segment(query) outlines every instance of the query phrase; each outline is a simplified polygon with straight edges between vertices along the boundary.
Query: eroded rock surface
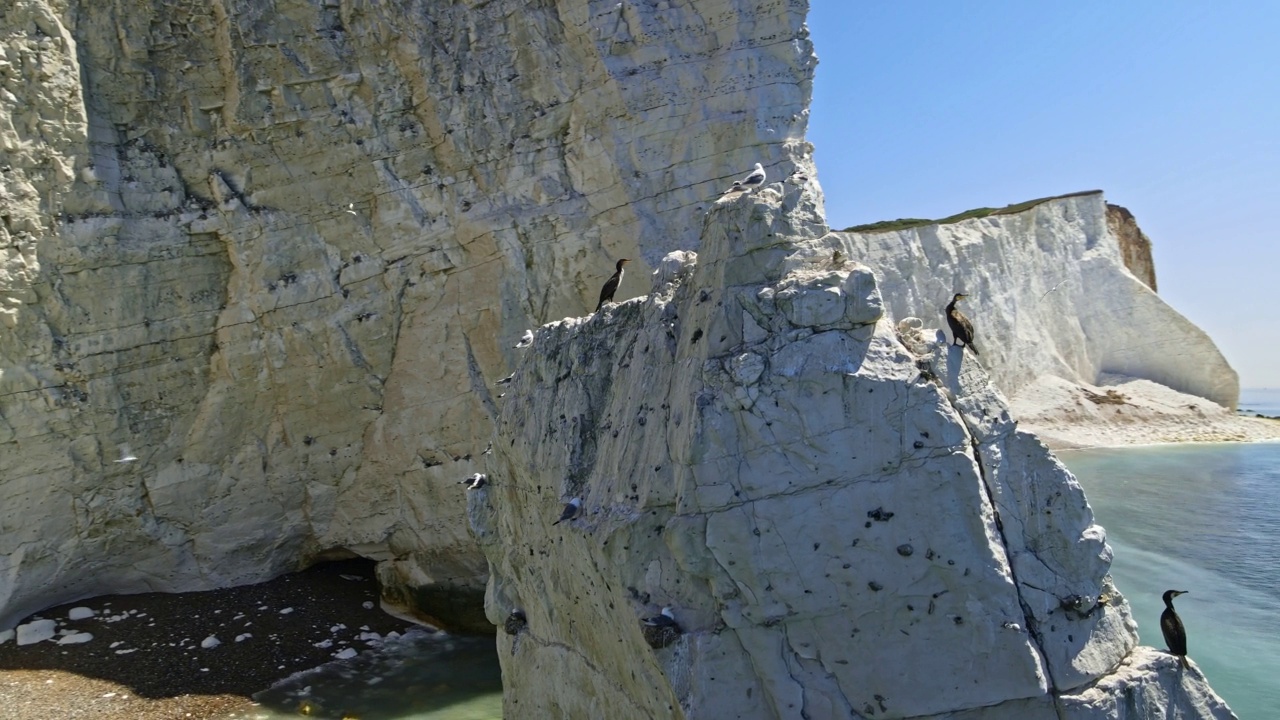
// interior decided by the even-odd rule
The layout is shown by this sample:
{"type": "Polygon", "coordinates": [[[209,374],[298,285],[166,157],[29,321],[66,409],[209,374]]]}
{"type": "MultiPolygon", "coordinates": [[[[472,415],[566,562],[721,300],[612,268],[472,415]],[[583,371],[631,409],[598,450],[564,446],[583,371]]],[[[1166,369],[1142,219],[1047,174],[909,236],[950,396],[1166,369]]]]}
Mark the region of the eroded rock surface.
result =
{"type": "MultiPolygon", "coordinates": [[[[0,628],[42,607],[98,593],[200,589],[261,580],[323,558],[356,553],[379,560],[388,598],[435,620],[459,620],[449,605],[479,607],[487,565],[468,534],[456,480],[477,471],[496,409],[492,382],[510,373],[524,329],[589,308],[618,256],[632,257],[636,278],[667,251],[697,242],[699,208],[758,160],[777,178],[809,163],[804,133],[814,60],[804,26],[803,0],[674,0],[659,3],[395,0],[390,2],[143,0],[19,0],[0,4],[0,202],[0,399],[0,628]]],[[[641,288],[627,281],[617,297],[633,297],[641,288]]]]}
{"type": "MultiPolygon", "coordinates": [[[[941,313],[954,292],[967,292],[961,309],[975,322],[977,345],[996,385],[1018,405],[1018,396],[1046,378],[1059,378],[1077,385],[1099,386],[1106,377],[1146,379],[1234,410],[1239,397],[1238,377],[1210,338],[1155,294],[1154,269],[1144,268],[1137,226],[1095,192],[1046,200],[1024,211],[886,232],[837,233],[846,256],[874,267],[880,280],[888,311],[894,318],[921,317],[928,325],[943,324],[941,313]]],[[[1150,261],[1149,241],[1144,256],[1150,261]]]]}
{"type": "MultiPolygon", "coordinates": [[[[486,611],[494,624],[519,611],[528,623],[499,639],[508,714],[563,717],[815,718],[868,717],[1058,718],[1068,695],[1091,693],[1121,668],[1137,641],[1128,606],[1109,581],[1110,551],[1078,484],[1035,438],[1019,431],[980,364],[937,331],[919,326],[901,335],[885,317],[886,299],[868,268],[832,255],[842,238],[828,235],[810,188],[775,183],[752,195],[724,199],[706,215],[699,254],[671,254],[657,267],[651,296],[541,327],[502,404],[489,485],[470,494],[468,514],[491,568],[486,611]],[[684,632],[667,648],[650,649],[640,622],[669,606],[684,632]],[[581,498],[583,511],[572,521],[553,525],[569,498],[581,498]]],[[[1150,669],[1146,684],[1168,683],[1168,669],[1150,669]]]]}

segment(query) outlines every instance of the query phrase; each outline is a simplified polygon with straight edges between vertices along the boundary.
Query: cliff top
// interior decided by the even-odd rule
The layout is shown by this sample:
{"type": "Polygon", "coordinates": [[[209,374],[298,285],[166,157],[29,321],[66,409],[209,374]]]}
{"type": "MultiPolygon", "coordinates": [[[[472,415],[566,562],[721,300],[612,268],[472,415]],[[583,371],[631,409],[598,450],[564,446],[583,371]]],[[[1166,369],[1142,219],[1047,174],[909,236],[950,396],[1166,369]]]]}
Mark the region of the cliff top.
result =
{"type": "Polygon", "coordinates": [[[1101,194],[1102,190],[1094,189],[1035,199],[1008,205],[1002,208],[980,207],[940,219],[901,218],[893,220],[885,220],[846,228],[841,232],[889,232],[936,224],[950,224],[969,219],[999,215],[1014,214],[1028,210],[1048,201],[1097,194],[1101,194]]]}

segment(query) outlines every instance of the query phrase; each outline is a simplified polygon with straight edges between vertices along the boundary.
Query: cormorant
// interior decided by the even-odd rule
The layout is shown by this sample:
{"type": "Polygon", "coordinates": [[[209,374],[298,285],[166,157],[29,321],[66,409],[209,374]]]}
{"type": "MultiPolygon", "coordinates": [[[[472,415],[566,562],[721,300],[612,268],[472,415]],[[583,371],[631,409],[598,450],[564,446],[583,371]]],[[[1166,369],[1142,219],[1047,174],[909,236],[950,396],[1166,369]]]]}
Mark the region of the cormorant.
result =
{"type": "Polygon", "coordinates": [[[553,526],[572,519],[576,517],[581,507],[581,500],[578,498],[573,498],[570,502],[565,505],[559,519],[552,523],[553,526]]]}
{"type": "Polygon", "coordinates": [[[624,258],[617,261],[615,274],[611,276],[601,289],[599,301],[595,312],[599,312],[606,302],[612,302],[614,296],[619,286],[624,274],[624,265],[631,260],[624,258]]]}
{"type": "Polygon", "coordinates": [[[1170,653],[1179,657],[1184,668],[1190,668],[1186,657],[1187,649],[1187,642],[1185,629],[1173,606],[1173,598],[1189,591],[1167,590],[1163,594],[1165,609],[1161,615],[1160,624],[1165,641],[1170,653]]]}
{"type": "Polygon", "coordinates": [[[962,293],[957,293],[946,307],[946,318],[954,339],[952,345],[962,343],[965,347],[970,349],[976,354],[980,354],[976,347],[972,346],[974,331],[971,322],[955,307],[958,301],[968,296],[962,293]]]}

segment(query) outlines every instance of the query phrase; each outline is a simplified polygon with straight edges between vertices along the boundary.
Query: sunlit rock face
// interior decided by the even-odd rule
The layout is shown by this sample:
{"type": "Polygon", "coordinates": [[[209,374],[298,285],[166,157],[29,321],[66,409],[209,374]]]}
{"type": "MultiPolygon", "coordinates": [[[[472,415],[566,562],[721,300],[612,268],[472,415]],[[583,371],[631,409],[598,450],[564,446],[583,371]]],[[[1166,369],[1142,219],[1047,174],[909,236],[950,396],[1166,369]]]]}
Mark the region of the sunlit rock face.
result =
{"type": "MultiPolygon", "coordinates": [[[[671,253],[656,267],[649,296],[541,327],[502,401],[488,485],[469,493],[469,520],[491,566],[486,612],[494,625],[519,616],[515,631],[498,635],[508,715],[538,717],[838,718],[871,717],[1058,718],[1066,694],[1104,693],[1138,639],[1126,602],[1110,583],[1110,551],[1078,484],[1035,437],[1019,431],[979,361],[918,321],[897,328],[886,320],[887,299],[872,270],[835,253],[844,239],[826,232],[816,195],[807,183],[781,183],[719,201],[704,218],[699,253],[671,253]],[[644,621],[668,607],[683,633],[670,645],[653,644],[644,621]],[[553,525],[573,498],[582,504],[576,517],[553,525]]],[[[1175,684],[1172,668],[1161,667],[1141,682],[1175,684]]],[[[1101,705],[1078,702],[1079,717],[1109,717],[1101,705]]]]}
{"type": "Polygon", "coordinates": [[[390,2],[141,0],[20,0],[0,6],[0,204],[0,417],[0,628],[44,606],[98,593],[197,589],[261,580],[323,558],[355,553],[377,559],[388,600],[430,620],[476,629],[487,565],[468,533],[458,480],[479,469],[498,406],[491,382],[510,373],[524,329],[589,309],[618,256],[636,260],[617,298],[638,295],[636,279],[669,250],[697,245],[702,207],[758,161],[777,179],[810,164],[803,137],[815,61],[804,28],[804,1],[676,0],[658,3],[394,0],[390,2]]]}
{"type": "Polygon", "coordinates": [[[886,232],[839,232],[847,256],[875,267],[890,314],[895,318],[919,317],[929,326],[943,325],[942,310],[957,291],[970,295],[960,306],[978,328],[976,344],[995,384],[1019,405],[1021,396],[1047,391],[1034,386],[1061,380],[1077,385],[1094,386],[1141,378],[1234,409],[1238,399],[1238,376],[1209,337],[1155,294],[1155,274],[1150,258],[1150,243],[1126,210],[1107,204],[1099,191],[1046,200],[1022,211],[886,232]]]}

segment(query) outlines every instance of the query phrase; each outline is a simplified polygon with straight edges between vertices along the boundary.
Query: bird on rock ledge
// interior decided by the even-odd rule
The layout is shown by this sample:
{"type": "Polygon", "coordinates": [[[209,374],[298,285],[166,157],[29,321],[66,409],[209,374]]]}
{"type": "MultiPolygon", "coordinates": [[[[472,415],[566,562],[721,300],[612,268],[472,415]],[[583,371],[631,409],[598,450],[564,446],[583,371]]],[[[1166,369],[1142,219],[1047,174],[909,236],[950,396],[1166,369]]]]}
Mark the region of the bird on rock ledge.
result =
{"type": "Polygon", "coordinates": [[[1187,640],[1185,628],[1173,605],[1173,598],[1179,595],[1188,593],[1187,591],[1167,590],[1162,596],[1165,607],[1160,619],[1160,625],[1169,652],[1179,658],[1182,666],[1187,669],[1189,665],[1186,657],[1187,651],[1187,640]]]}
{"type": "Polygon", "coordinates": [[[742,189],[746,190],[750,190],[756,187],[763,185],[766,179],[766,173],[761,163],[756,163],[753,169],[743,180],[739,181],[742,189]]]}
{"type": "Polygon", "coordinates": [[[961,343],[976,355],[981,353],[972,345],[974,334],[972,323],[956,307],[957,302],[967,297],[965,293],[957,293],[946,307],[946,318],[954,339],[952,345],[961,343]]]}
{"type": "Polygon", "coordinates": [[[612,302],[615,294],[619,286],[624,274],[624,267],[631,259],[624,258],[617,261],[616,267],[616,271],[603,286],[601,290],[598,304],[595,312],[599,312],[606,302],[612,302]]]}
{"type": "Polygon", "coordinates": [[[558,520],[552,523],[553,526],[573,519],[578,515],[582,502],[580,498],[572,498],[564,507],[561,515],[558,520]]]}

